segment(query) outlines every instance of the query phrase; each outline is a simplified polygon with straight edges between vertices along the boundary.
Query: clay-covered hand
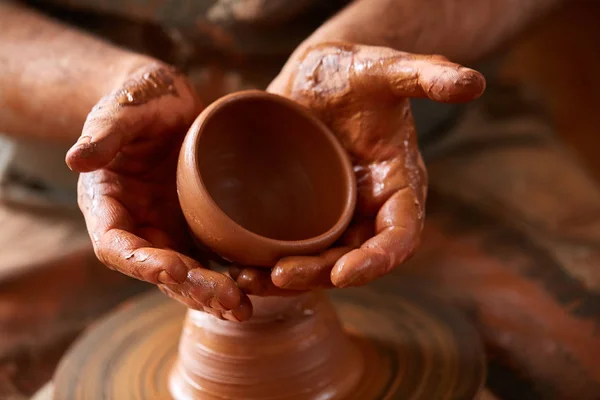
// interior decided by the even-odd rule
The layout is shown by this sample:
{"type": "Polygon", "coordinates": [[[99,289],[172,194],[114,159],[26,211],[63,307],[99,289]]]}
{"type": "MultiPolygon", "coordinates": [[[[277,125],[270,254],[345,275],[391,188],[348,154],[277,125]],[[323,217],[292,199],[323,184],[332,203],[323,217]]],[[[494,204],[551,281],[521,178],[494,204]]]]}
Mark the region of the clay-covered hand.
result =
{"type": "Polygon", "coordinates": [[[204,268],[196,261],[183,253],[191,249],[191,241],[176,193],[176,171],[178,154],[185,134],[201,108],[197,96],[185,77],[172,68],[161,64],[149,64],[134,72],[122,86],[100,100],[87,117],[81,137],[69,151],[66,160],[71,169],[81,173],[78,188],[78,201],[85,218],[97,257],[107,266],[130,276],[158,285],[162,291],[192,308],[207,311],[221,318],[245,321],[251,314],[251,302],[230,277],[204,268]]]}
{"type": "Polygon", "coordinates": [[[482,75],[475,71],[450,62],[442,56],[424,56],[405,53],[386,48],[340,43],[326,43],[311,48],[287,65],[269,87],[270,91],[286,96],[308,107],[331,128],[348,152],[354,165],[358,187],[358,202],[353,223],[337,245],[320,255],[283,258],[271,271],[272,283],[264,282],[265,272],[250,269],[234,270],[232,274],[247,292],[268,294],[273,285],[282,289],[302,290],[320,287],[343,287],[363,285],[389,272],[410,257],[418,244],[424,220],[427,185],[427,174],[419,149],[409,102],[409,98],[429,98],[435,101],[449,103],[467,102],[480,96],[485,89],[485,81],[482,75]]]}

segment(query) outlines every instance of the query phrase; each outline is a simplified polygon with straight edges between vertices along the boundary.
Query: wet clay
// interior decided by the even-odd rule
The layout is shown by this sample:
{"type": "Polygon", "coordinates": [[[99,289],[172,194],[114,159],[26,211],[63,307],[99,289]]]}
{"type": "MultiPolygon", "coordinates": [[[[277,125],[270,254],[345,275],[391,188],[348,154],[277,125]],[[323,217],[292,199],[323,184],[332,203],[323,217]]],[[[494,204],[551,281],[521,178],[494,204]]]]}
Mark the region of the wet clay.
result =
{"type": "Polygon", "coordinates": [[[151,67],[144,71],[139,78],[132,79],[126,82],[123,86],[115,95],[116,101],[122,106],[137,106],[145,104],[152,100],[168,95],[178,97],[179,95],[174,83],[173,75],[180,73],[174,67],[155,66],[157,67],[151,67]]]}
{"type": "Polygon", "coordinates": [[[258,91],[246,91],[227,96],[212,104],[200,115],[191,128],[185,140],[180,154],[177,177],[178,194],[186,220],[195,237],[205,246],[225,259],[242,265],[272,267],[284,256],[314,254],[327,248],[340,237],[350,222],[356,202],[356,181],[348,156],[329,129],[302,107],[280,96],[258,91]]]}
{"type": "Polygon", "coordinates": [[[272,399],[303,400],[320,398],[354,400],[413,399],[417,400],[450,399],[469,400],[477,398],[485,378],[485,358],[478,336],[462,315],[419,290],[409,282],[402,283],[384,278],[376,287],[339,290],[330,293],[332,303],[321,293],[311,293],[295,299],[252,299],[257,311],[252,321],[240,323],[219,320],[209,315],[186,310],[184,306],[157,293],[144,295],[101,321],[77,342],[60,363],[54,378],[54,400],[120,399],[125,392],[130,400],[208,399],[272,399]],[[183,336],[178,344],[184,321],[183,336]],[[170,369],[176,372],[168,379],[170,369]]]}
{"type": "Polygon", "coordinates": [[[209,314],[195,311],[188,312],[179,346],[179,355],[168,386],[174,399],[252,399],[281,398],[289,399],[348,398],[365,372],[364,360],[359,350],[344,333],[333,309],[323,294],[310,292],[301,296],[282,298],[252,298],[256,312],[248,323],[237,323],[217,320],[209,314]]]}

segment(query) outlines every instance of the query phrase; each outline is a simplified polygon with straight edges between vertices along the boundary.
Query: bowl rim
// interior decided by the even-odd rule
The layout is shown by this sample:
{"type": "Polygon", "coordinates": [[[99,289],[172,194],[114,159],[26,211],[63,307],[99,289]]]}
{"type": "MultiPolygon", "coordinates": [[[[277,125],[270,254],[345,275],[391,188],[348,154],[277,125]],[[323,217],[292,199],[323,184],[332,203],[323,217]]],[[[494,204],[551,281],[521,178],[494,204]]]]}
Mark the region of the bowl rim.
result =
{"type": "Polygon", "coordinates": [[[320,130],[335,153],[344,173],[343,178],[346,182],[346,197],[343,209],[335,223],[326,231],[316,236],[310,238],[297,240],[282,240],[260,235],[239,224],[226,214],[211,196],[203,182],[199,168],[195,168],[191,174],[197,189],[200,191],[213,210],[219,213],[222,220],[235,227],[235,231],[262,243],[282,249],[291,249],[316,246],[322,243],[329,242],[334,237],[333,243],[341,236],[352,220],[357,201],[357,185],[353,167],[348,154],[331,130],[307,108],[292,100],[277,94],[259,90],[244,90],[225,95],[214,102],[204,109],[190,128],[194,136],[188,146],[194,150],[189,153],[191,164],[198,166],[198,158],[197,149],[199,141],[210,117],[232,103],[253,99],[257,99],[273,101],[288,107],[292,108],[302,115],[320,130]]]}

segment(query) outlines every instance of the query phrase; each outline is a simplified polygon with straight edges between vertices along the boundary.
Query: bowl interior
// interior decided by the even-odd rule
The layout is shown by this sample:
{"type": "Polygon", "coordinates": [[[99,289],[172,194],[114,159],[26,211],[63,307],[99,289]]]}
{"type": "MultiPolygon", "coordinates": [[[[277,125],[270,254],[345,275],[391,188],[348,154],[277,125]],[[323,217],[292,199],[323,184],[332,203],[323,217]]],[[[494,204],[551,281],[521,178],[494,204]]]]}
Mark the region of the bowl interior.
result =
{"type": "Polygon", "coordinates": [[[231,99],[223,103],[212,112],[201,129],[197,147],[197,160],[200,177],[210,196],[225,214],[243,228],[267,238],[284,241],[294,241],[310,239],[325,233],[337,224],[347,204],[351,184],[333,136],[326,134],[322,127],[307,115],[272,96],[247,96],[231,99]]]}

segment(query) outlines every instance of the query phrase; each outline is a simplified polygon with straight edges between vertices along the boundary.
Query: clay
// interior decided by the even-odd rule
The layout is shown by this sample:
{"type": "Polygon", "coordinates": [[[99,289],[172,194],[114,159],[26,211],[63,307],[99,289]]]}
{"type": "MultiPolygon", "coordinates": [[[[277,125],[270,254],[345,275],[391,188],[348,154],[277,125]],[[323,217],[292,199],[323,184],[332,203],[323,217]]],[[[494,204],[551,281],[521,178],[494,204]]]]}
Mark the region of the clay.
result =
{"type": "Polygon", "coordinates": [[[248,266],[272,267],[284,256],[314,254],[327,248],[337,240],[349,225],[356,203],[356,183],[352,166],[345,151],[327,127],[301,106],[280,96],[259,91],[245,91],[226,96],[211,105],[200,114],[190,129],[181,149],[177,173],[177,187],[182,210],[193,234],[202,244],[226,260],[248,266]]]}
{"type": "Polygon", "coordinates": [[[477,398],[485,378],[485,360],[481,344],[474,330],[461,315],[430,296],[425,296],[409,282],[384,281],[374,288],[345,289],[331,292],[332,305],[323,293],[311,293],[295,298],[281,299],[251,298],[257,311],[251,322],[237,323],[219,320],[209,315],[187,310],[184,306],[157,293],[151,293],[136,299],[101,321],[77,342],[60,363],[54,378],[54,399],[71,400],[120,398],[124,392],[130,400],[202,399],[297,400],[324,398],[337,400],[448,399],[468,400],[477,398]],[[185,327],[178,353],[178,341],[184,320],[185,327]],[[169,379],[168,373],[175,362],[175,374],[169,379]]]}
{"type": "Polygon", "coordinates": [[[239,398],[250,399],[283,398],[289,399],[326,398],[344,399],[349,396],[365,372],[364,360],[358,349],[344,333],[332,307],[322,294],[310,292],[301,296],[283,298],[273,297],[252,299],[255,313],[249,322],[240,324],[215,320],[210,314],[194,311],[188,312],[179,346],[179,355],[171,376],[169,386],[172,396],[176,399],[200,399],[239,398]]]}
{"type": "Polygon", "coordinates": [[[179,96],[173,81],[172,74],[178,74],[176,69],[170,67],[168,72],[166,67],[157,67],[144,71],[138,79],[131,79],[124,83],[123,88],[116,93],[115,97],[119,105],[126,106],[143,105],[154,99],[156,99],[166,95],[179,96]]]}

